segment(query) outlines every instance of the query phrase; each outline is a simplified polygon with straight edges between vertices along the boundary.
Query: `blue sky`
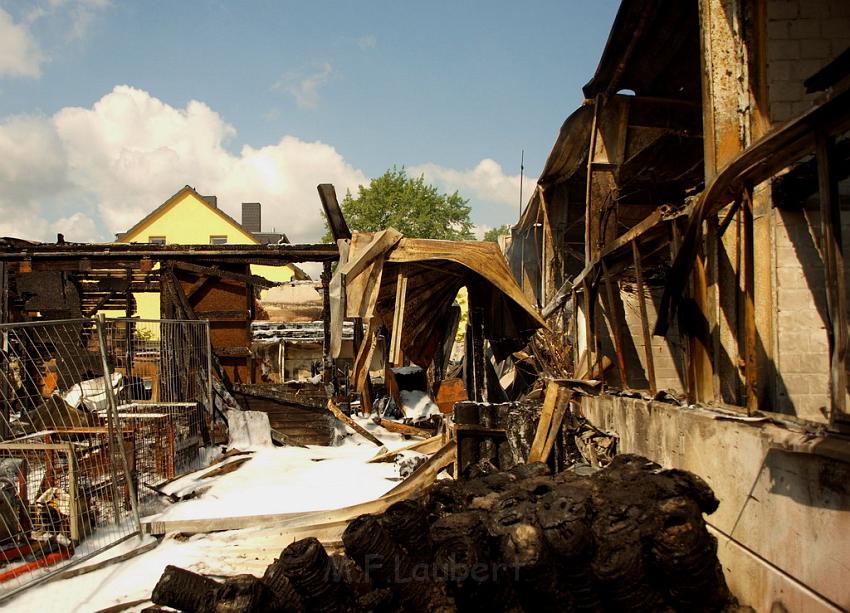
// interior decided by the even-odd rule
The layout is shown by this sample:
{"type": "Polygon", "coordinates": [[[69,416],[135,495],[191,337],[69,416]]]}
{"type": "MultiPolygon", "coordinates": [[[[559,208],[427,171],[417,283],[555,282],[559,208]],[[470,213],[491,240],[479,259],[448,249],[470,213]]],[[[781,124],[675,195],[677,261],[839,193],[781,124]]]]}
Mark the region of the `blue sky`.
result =
{"type": "Polygon", "coordinates": [[[70,239],[104,239],[152,209],[187,182],[203,193],[217,193],[222,208],[237,216],[240,200],[262,200],[265,220],[299,240],[318,239],[321,222],[315,184],[328,179],[343,192],[395,165],[405,165],[448,191],[457,189],[472,201],[474,222],[487,227],[516,220],[520,150],[525,149],[526,176],[537,177],[565,117],[581,102],[581,86],[592,76],[619,3],[612,0],[543,2],[107,2],[103,0],[46,0],[41,3],[0,0],[0,71],[0,155],[13,158],[0,163],[1,213],[26,205],[26,221],[0,220],[0,233],[47,239],[60,227],[72,228],[70,239]]]}

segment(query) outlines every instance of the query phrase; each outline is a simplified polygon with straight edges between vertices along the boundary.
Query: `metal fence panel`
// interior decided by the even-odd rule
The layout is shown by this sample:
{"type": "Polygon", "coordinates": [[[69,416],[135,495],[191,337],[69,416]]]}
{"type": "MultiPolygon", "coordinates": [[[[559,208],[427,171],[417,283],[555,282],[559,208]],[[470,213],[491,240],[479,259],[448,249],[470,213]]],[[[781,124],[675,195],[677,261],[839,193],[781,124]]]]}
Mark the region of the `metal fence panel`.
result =
{"type": "Polygon", "coordinates": [[[145,485],[155,485],[201,465],[201,448],[210,444],[208,409],[211,405],[209,336],[206,322],[111,320],[99,319],[0,324],[0,555],[0,600],[54,575],[67,566],[84,560],[140,532],[139,509],[153,508],[157,495],[145,485]]]}
{"type": "Polygon", "coordinates": [[[208,321],[115,319],[105,321],[107,354],[115,360],[114,371],[124,376],[124,384],[118,395],[118,419],[123,427],[131,427],[135,434],[135,468],[139,485],[139,502],[143,513],[155,511],[160,498],[151,487],[200,467],[203,459],[202,449],[210,445],[212,437],[210,430],[215,424],[212,401],[211,359],[208,321]]]}

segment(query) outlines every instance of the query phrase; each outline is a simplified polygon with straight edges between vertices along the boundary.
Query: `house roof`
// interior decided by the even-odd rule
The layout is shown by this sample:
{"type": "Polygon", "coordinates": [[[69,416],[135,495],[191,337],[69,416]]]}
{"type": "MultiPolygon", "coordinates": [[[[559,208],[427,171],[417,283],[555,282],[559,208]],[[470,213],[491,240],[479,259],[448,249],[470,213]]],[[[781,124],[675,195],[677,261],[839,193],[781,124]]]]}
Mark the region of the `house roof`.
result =
{"type": "Polygon", "coordinates": [[[138,233],[157,217],[179,202],[185,195],[190,194],[196,196],[198,200],[211,211],[238,230],[246,235],[258,244],[261,242],[255,235],[247,230],[235,220],[215,206],[213,206],[207,198],[198,193],[195,189],[188,185],[186,185],[153,211],[138,222],[131,228],[119,236],[117,240],[123,242],[130,242],[126,239],[138,233]]]}

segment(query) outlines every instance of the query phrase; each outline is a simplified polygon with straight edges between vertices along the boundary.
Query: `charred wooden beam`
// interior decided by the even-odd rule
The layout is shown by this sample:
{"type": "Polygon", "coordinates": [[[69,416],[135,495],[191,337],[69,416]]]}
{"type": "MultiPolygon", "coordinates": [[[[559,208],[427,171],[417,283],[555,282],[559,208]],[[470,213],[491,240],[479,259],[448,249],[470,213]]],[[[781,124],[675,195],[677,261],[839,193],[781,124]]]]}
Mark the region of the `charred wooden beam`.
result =
{"type": "Polygon", "coordinates": [[[214,321],[250,321],[250,313],[246,310],[223,310],[219,311],[194,311],[198,319],[214,321]]]}
{"type": "Polygon", "coordinates": [[[331,233],[335,240],[346,239],[351,239],[352,235],[350,230],[346,222],[340,206],[338,202],[335,190],[333,184],[319,184],[317,187],[322,205],[327,218],[331,233]]]}
{"type": "Polygon", "coordinates": [[[272,287],[280,283],[271,281],[261,276],[236,272],[234,271],[224,270],[217,266],[200,265],[194,263],[179,261],[174,261],[172,267],[194,273],[211,277],[232,280],[244,283],[248,283],[262,287],[272,287]]]}
{"type": "Polygon", "coordinates": [[[474,399],[478,401],[487,401],[486,394],[485,372],[484,363],[485,359],[484,350],[484,308],[477,306],[469,309],[470,332],[472,337],[471,341],[472,355],[468,356],[472,367],[473,383],[472,390],[474,399]]]}
{"type": "Polygon", "coordinates": [[[832,161],[833,141],[819,133],[816,143],[816,157],[818,169],[822,247],[826,272],[826,289],[829,318],[828,336],[830,351],[830,394],[831,408],[830,417],[832,421],[848,418],[847,380],[846,368],[848,339],[847,326],[847,294],[845,272],[845,255],[843,249],[841,215],[838,188],[838,181],[833,172],[832,161]]]}
{"type": "Polygon", "coordinates": [[[191,300],[193,296],[211,281],[213,277],[202,275],[185,291],[187,299],[191,300]]]}
{"type": "Polygon", "coordinates": [[[26,245],[8,244],[0,245],[0,261],[15,262],[31,261],[34,265],[40,263],[69,266],[68,270],[81,270],[80,263],[87,259],[90,269],[107,262],[114,266],[135,268],[140,266],[140,260],[146,258],[151,261],[173,260],[214,261],[249,264],[283,264],[314,261],[321,262],[338,260],[338,246],[331,244],[296,245],[283,244],[265,245],[162,245],[134,243],[111,243],[102,245],[92,244],[32,244],[26,245]]]}
{"type": "MultiPolygon", "coordinates": [[[[612,336],[614,343],[617,367],[620,375],[621,385],[624,389],[629,387],[623,347],[622,330],[617,312],[613,285],[613,281],[607,267],[604,258],[601,262],[607,302],[605,311],[611,327],[612,336]]],[[[619,299],[619,284],[617,287],[617,296],[619,299]]]]}
{"type": "Polygon", "coordinates": [[[94,316],[104,305],[116,295],[116,292],[109,292],[101,297],[96,304],[83,314],[85,318],[90,318],[94,316]]]}
{"type": "MultiPolygon", "coordinates": [[[[322,322],[323,326],[322,349],[322,379],[326,384],[336,380],[336,371],[333,358],[331,354],[331,328],[330,283],[332,275],[331,265],[328,261],[324,266],[321,276],[323,302],[322,305],[322,322]]],[[[362,326],[356,323],[356,327],[360,327],[360,337],[362,341],[362,326]]],[[[357,333],[355,330],[355,337],[357,333]]]]}
{"type": "Polygon", "coordinates": [[[818,133],[830,138],[845,131],[850,127],[850,116],[846,111],[850,104],[850,88],[843,88],[818,106],[766,134],[755,143],[730,160],[705,188],[698,201],[691,207],[688,226],[683,239],[683,248],[678,251],[672,265],[658,311],[654,334],[665,336],[678,304],[684,294],[697,254],[704,221],[740,196],[744,185],[756,185],[770,178],[814,149],[818,133]]]}
{"type": "Polygon", "coordinates": [[[563,284],[549,302],[544,307],[541,312],[542,318],[547,319],[549,317],[563,305],[564,305],[571,294],[573,290],[573,285],[572,281],[568,279],[563,284]]]}

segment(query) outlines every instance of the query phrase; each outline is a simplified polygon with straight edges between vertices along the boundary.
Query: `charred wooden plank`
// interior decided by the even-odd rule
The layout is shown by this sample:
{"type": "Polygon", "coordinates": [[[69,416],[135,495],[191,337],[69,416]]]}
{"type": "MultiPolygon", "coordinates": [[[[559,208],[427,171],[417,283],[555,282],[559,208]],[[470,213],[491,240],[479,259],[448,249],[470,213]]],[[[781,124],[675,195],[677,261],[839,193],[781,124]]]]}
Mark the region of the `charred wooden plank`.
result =
{"type": "Polygon", "coordinates": [[[322,206],[326,215],[330,229],[335,241],[342,239],[351,239],[352,235],[350,230],[347,224],[338,201],[334,186],[331,184],[319,184],[317,188],[322,206]]]}
{"type": "Polygon", "coordinates": [[[379,447],[383,447],[383,443],[348,416],[344,414],[334,402],[329,399],[327,405],[328,410],[336,417],[346,425],[352,428],[354,431],[379,447]]]}

